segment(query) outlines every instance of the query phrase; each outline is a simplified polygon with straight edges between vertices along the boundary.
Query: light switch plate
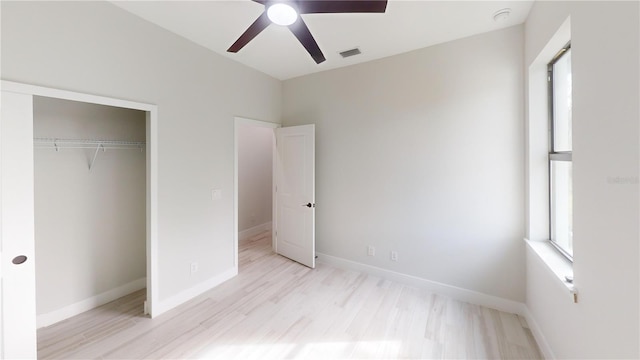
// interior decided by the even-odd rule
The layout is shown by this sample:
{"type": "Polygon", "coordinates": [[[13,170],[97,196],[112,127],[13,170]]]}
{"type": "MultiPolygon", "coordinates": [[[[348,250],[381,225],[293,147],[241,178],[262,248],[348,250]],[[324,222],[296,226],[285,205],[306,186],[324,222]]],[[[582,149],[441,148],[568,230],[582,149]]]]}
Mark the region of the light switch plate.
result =
{"type": "Polygon", "coordinates": [[[212,200],[218,200],[222,198],[222,190],[220,189],[213,189],[212,192],[211,197],[212,195],[212,200]]]}

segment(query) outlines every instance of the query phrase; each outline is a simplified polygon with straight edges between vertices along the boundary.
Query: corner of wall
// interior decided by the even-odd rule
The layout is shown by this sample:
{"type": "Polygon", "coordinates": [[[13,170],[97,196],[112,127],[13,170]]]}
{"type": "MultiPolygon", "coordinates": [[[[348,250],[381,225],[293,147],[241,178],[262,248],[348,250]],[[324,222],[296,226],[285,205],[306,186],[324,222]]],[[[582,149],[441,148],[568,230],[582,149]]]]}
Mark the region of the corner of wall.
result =
{"type": "Polygon", "coordinates": [[[154,305],[152,317],[156,317],[183,304],[212,289],[226,281],[234,277],[238,274],[238,267],[234,266],[213,277],[179,293],[159,302],[159,304],[154,305]]]}
{"type": "Polygon", "coordinates": [[[542,331],[539,326],[533,315],[526,304],[523,304],[523,311],[522,315],[525,319],[533,335],[544,358],[548,360],[555,359],[556,358],[542,331]]]}
{"type": "Polygon", "coordinates": [[[238,240],[240,241],[245,240],[260,233],[264,231],[271,230],[272,228],[272,222],[268,222],[261,224],[239,232],[238,236],[238,240]]]}
{"type": "Polygon", "coordinates": [[[72,317],[115,300],[119,298],[145,288],[148,279],[144,277],[126,284],[64,307],[60,309],[47,313],[38,315],[36,320],[38,329],[44,327],[48,326],[72,317]]]}

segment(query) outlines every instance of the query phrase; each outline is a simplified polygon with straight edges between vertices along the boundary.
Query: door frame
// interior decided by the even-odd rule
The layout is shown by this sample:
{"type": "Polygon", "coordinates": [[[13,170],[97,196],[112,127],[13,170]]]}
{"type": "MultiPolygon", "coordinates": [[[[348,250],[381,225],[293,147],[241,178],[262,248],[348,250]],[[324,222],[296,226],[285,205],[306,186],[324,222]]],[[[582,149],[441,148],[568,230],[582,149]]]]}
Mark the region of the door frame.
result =
{"type": "MultiPolygon", "coordinates": [[[[240,126],[249,126],[269,128],[274,129],[274,140],[272,144],[272,172],[275,176],[275,153],[276,149],[275,136],[275,129],[280,128],[281,124],[239,117],[234,117],[234,168],[233,201],[234,211],[233,209],[234,219],[233,221],[234,225],[234,264],[236,271],[238,270],[239,238],[238,220],[239,216],[238,209],[238,195],[239,191],[238,184],[238,148],[239,142],[238,135],[240,126]]],[[[275,208],[276,204],[275,193],[275,182],[272,182],[272,224],[275,219],[275,208]]],[[[272,236],[272,248],[273,246],[276,237],[272,236]]],[[[273,236],[274,227],[272,226],[272,234],[273,236]]]]}
{"type": "Polygon", "coordinates": [[[152,319],[156,311],[154,305],[159,305],[159,290],[158,255],[158,159],[158,109],[157,105],[95,95],[16,82],[0,80],[0,90],[34,96],[38,96],[96,104],[145,111],[146,115],[146,249],[146,275],[147,297],[145,305],[145,311],[152,319]]]}

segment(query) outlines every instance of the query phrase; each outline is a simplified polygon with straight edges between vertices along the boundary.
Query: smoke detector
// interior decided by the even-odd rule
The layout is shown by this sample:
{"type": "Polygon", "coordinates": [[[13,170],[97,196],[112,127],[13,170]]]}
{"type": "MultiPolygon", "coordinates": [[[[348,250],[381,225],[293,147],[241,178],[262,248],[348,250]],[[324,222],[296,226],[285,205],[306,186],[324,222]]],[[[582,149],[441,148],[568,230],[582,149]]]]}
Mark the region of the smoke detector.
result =
{"type": "Polygon", "coordinates": [[[495,12],[493,16],[493,20],[498,23],[503,22],[510,16],[512,10],[509,8],[504,8],[495,12]]]}

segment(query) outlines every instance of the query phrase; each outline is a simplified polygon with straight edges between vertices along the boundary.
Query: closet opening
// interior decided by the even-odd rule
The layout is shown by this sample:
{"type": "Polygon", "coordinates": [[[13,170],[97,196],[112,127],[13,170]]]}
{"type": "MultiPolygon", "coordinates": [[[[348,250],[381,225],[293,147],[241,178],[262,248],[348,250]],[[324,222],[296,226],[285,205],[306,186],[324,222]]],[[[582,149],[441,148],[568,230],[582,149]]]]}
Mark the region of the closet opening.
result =
{"type": "Polygon", "coordinates": [[[144,317],[146,312],[148,265],[148,197],[147,158],[148,111],[40,96],[33,96],[35,250],[36,264],[36,320],[38,328],[49,326],[99,306],[110,303],[106,308],[110,312],[134,313],[144,317]]]}

